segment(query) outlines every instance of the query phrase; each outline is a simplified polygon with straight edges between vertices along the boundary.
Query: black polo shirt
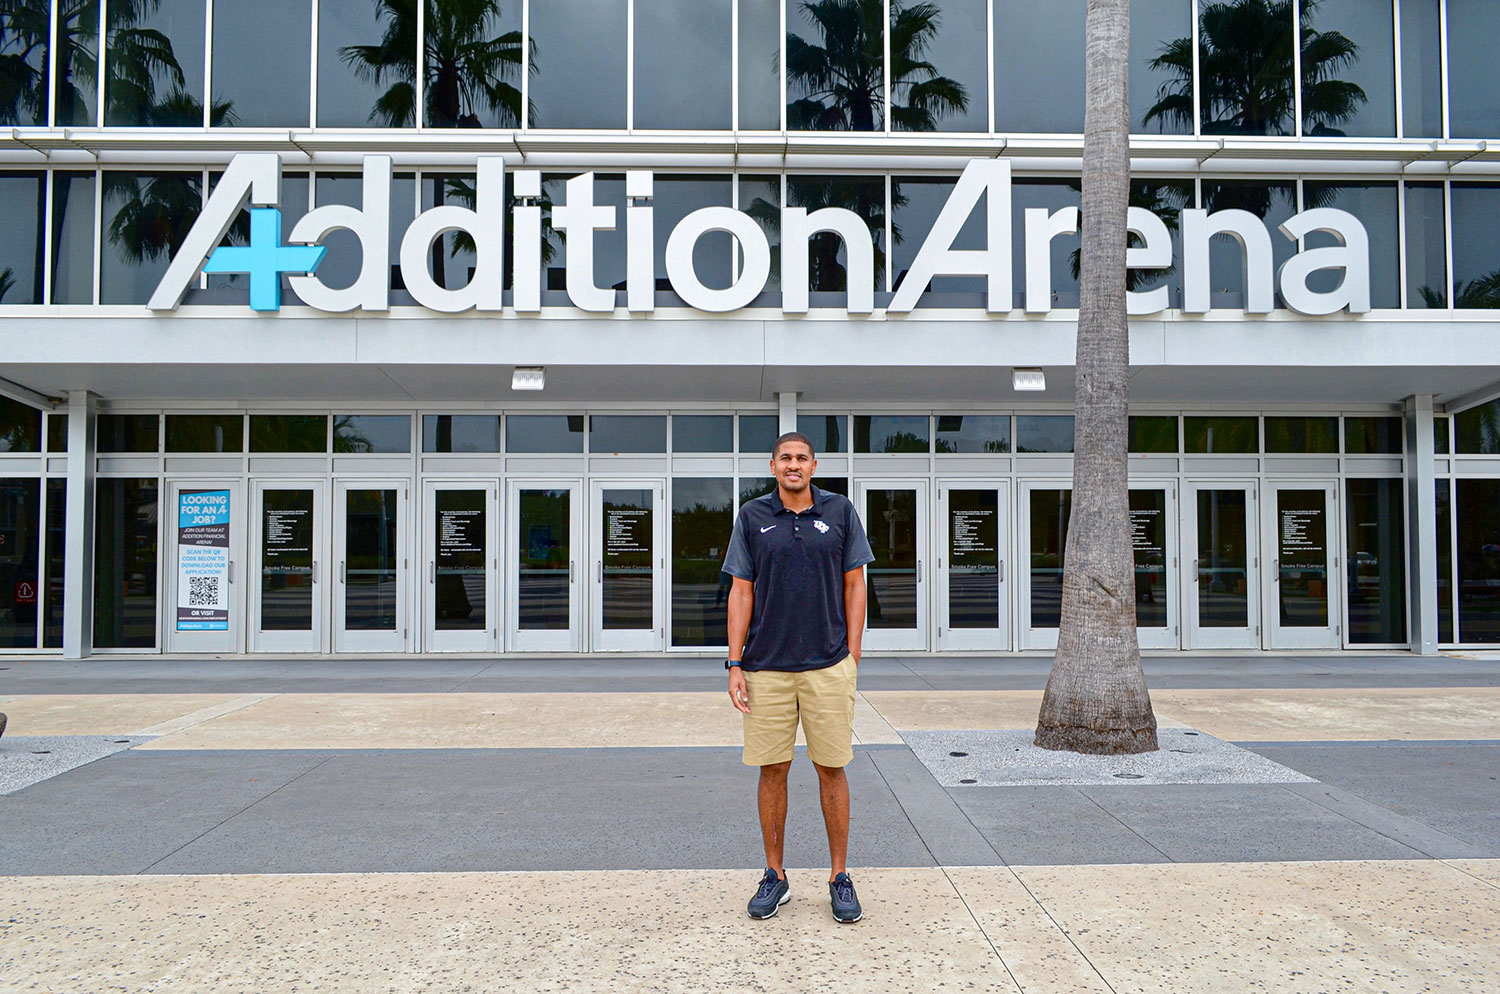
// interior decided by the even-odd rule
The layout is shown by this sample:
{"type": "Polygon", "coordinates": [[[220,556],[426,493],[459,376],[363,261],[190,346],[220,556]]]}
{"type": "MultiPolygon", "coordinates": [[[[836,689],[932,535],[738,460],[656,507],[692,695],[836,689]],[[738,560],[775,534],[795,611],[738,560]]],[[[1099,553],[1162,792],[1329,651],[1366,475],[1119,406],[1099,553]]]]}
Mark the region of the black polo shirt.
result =
{"type": "Polygon", "coordinates": [[[811,487],[814,504],[804,512],[794,513],[783,505],[777,490],[746,503],[739,512],[729,544],[723,572],[754,583],[754,608],[741,663],[745,670],[803,671],[836,665],[848,655],[843,574],[875,560],[853,503],[843,496],[811,487]]]}

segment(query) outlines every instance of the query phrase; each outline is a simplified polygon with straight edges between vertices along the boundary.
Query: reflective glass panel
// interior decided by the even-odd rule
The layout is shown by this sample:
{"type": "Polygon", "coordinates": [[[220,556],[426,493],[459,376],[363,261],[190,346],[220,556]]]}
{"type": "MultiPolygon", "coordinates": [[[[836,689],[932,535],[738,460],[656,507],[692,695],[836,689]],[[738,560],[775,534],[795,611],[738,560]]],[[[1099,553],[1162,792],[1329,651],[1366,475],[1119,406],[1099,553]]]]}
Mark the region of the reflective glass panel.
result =
{"type": "Polygon", "coordinates": [[[854,417],[854,451],[868,453],[927,453],[929,449],[929,419],[926,415],[906,416],[871,416],[859,415],[854,417]]]}
{"type": "Polygon", "coordinates": [[[1248,587],[1249,545],[1247,537],[1248,492],[1240,488],[1219,490],[1201,489],[1197,491],[1197,559],[1195,571],[1199,626],[1205,628],[1246,628],[1250,625],[1248,587]]]}
{"type": "Polygon", "coordinates": [[[0,648],[36,648],[39,611],[41,600],[41,500],[40,479],[0,479],[0,648]]]}
{"type": "Polygon", "coordinates": [[[994,0],[995,128],[997,132],[1082,133],[1085,99],[1084,82],[1085,0],[1057,0],[1043,5],[1027,0],[994,0]]]}
{"type": "Polygon", "coordinates": [[[1030,627],[1035,628],[1055,628],[1059,626],[1066,535],[1071,509],[1071,489],[1035,489],[1030,492],[1029,522],[1030,540],[1030,627]]]}
{"type": "Polygon", "coordinates": [[[1345,432],[1345,452],[1351,454],[1364,454],[1368,453],[1399,454],[1403,453],[1404,429],[1403,419],[1398,417],[1348,417],[1344,418],[1345,432]]]}
{"type": "Polygon", "coordinates": [[[1265,417],[1265,451],[1273,453],[1337,453],[1339,449],[1337,417],[1265,417]]]}
{"type": "Polygon", "coordinates": [[[1397,479],[1351,479],[1346,482],[1346,522],[1350,641],[1356,643],[1401,643],[1406,641],[1406,594],[1404,481],[1397,479]]]}
{"type": "Polygon", "coordinates": [[[351,489],[346,492],[346,567],[344,583],[344,629],[350,631],[395,631],[400,625],[397,608],[398,567],[400,555],[399,514],[398,490],[392,489],[351,489]]]}
{"type": "Polygon", "coordinates": [[[849,477],[830,477],[818,476],[814,482],[818,488],[830,493],[836,493],[846,497],[850,497],[849,477]]]}
{"type": "Polygon", "coordinates": [[[1281,627],[1325,627],[1330,624],[1328,599],[1329,531],[1326,493],[1321,489],[1299,489],[1283,488],[1276,491],[1277,510],[1276,535],[1278,558],[1277,589],[1281,627]]]}
{"type": "Polygon", "coordinates": [[[52,303],[93,303],[93,265],[94,241],[96,234],[94,199],[96,178],[93,172],[74,172],[54,171],[53,177],[52,256],[52,303]]]}
{"type": "MultiPolygon", "coordinates": [[[[310,178],[308,174],[283,171],[281,193],[282,234],[284,239],[307,211],[310,197],[310,178]]],[[[249,300],[249,275],[245,273],[214,273],[207,276],[209,290],[215,291],[209,299],[215,303],[236,303],[247,307],[249,300]]],[[[250,208],[248,201],[241,208],[226,235],[225,243],[237,245],[247,244],[250,230],[250,208]]],[[[281,276],[283,306],[299,303],[299,298],[289,285],[290,273],[281,276]]],[[[222,177],[222,172],[209,172],[210,196],[222,177]]],[[[195,283],[184,299],[191,302],[198,294],[195,283]]],[[[324,273],[325,267],[320,264],[319,273],[324,273]]]]}
{"type": "MultiPolygon", "coordinates": [[[[1500,7],[1491,0],[1446,0],[1448,50],[1450,135],[1454,138],[1491,138],[1500,133],[1500,101],[1496,101],[1494,86],[1494,42],[1500,35],[1500,7]]],[[[1458,216],[1456,202],[1454,206],[1455,226],[1458,216]]]]}
{"type": "MultiPolygon", "coordinates": [[[[1263,220],[1270,235],[1273,273],[1279,272],[1283,264],[1296,253],[1296,242],[1281,236],[1276,228],[1296,212],[1295,183],[1270,183],[1248,180],[1231,180],[1218,183],[1203,182],[1204,207],[1211,212],[1228,209],[1245,209],[1263,220]]],[[[1246,256],[1239,242],[1232,235],[1220,234],[1210,238],[1210,261],[1211,301],[1213,307],[1239,308],[1244,306],[1246,256]]],[[[1277,294],[1276,307],[1284,306],[1277,294]]]]}
{"type": "Polygon", "coordinates": [[[1166,490],[1152,489],[1130,489],[1129,494],[1129,519],[1134,564],[1136,617],[1138,628],[1165,628],[1168,623],[1167,563],[1166,548],[1167,539],[1166,490]]]}
{"type": "MultiPolygon", "coordinates": [[[[448,289],[460,289],[468,285],[473,276],[476,263],[473,236],[467,231],[447,231],[433,241],[428,252],[429,272],[437,284],[448,289]]],[[[421,209],[425,211],[440,205],[452,205],[471,210],[475,208],[476,200],[475,179],[473,175],[424,173],[420,183],[421,209]]],[[[511,224],[511,217],[507,216],[507,225],[511,224]]]]}
{"type": "Polygon", "coordinates": [[[1192,27],[1192,0],[1132,0],[1130,11],[1129,89],[1131,128],[1133,132],[1172,134],[1192,134],[1194,126],[1192,27]]]}
{"type": "MultiPolygon", "coordinates": [[[[354,233],[339,228],[326,235],[319,243],[328,247],[328,251],[317,272],[317,278],[331,288],[346,288],[353,285],[360,272],[362,264],[362,244],[354,233]]],[[[386,263],[389,267],[392,290],[403,288],[399,275],[399,251],[402,237],[414,218],[416,193],[414,175],[398,173],[392,177],[391,192],[389,253],[386,263]]],[[[334,174],[320,173],[316,178],[315,197],[317,206],[339,204],[362,208],[362,174],[334,174]]]]}
{"type": "MultiPolygon", "coordinates": [[[[1025,307],[1026,282],[1025,210],[1041,208],[1051,213],[1067,207],[1081,207],[1081,190],[1078,182],[1021,179],[1014,182],[1012,189],[1013,217],[1012,234],[1012,281],[1015,307],[1025,307]]],[[[1048,253],[1052,306],[1066,308],[1079,307],[1078,255],[1081,243],[1079,233],[1069,235],[1060,235],[1050,240],[1048,253]]]]}
{"type": "Polygon", "coordinates": [[[672,422],[673,452],[733,452],[733,417],[729,415],[675,415],[672,422]]]}
{"type": "MultiPolygon", "coordinates": [[[[622,129],[626,127],[627,69],[627,0],[549,0],[530,5],[529,26],[533,51],[529,91],[531,106],[529,127],[568,129],[622,129]]],[[[718,54],[727,61],[728,46],[718,54]]]]}
{"type": "Polygon", "coordinates": [[[1448,454],[1450,450],[1450,423],[1449,418],[1442,416],[1434,417],[1434,430],[1435,452],[1441,454],[1448,454]]]}
{"type": "Polygon", "coordinates": [[[1453,274],[1455,306],[1459,308],[1500,308],[1500,227],[1492,222],[1500,213],[1500,184],[1467,184],[1453,183],[1451,189],[1453,274]]]}
{"type": "Polygon", "coordinates": [[[781,127],[780,60],[781,37],[780,14],[783,0],[738,0],[739,59],[738,72],[739,116],[738,127],[742,130],[777,130],[781,127]]]}
{"type": "Polygon", "coordinates": [[[666,416],[594,415],[590,417],[590,430],[589,451],[594,454],[643,453],[664,453],[666,449],[666,416]]]}
{"type": "MultiPolygon", "coordinates": [[[[521,126],[521,81],[523,54],[521,0],[426,0],[424,24],[424,126],[436,128],[513,128],[521,126]]],[[[406,0],[404,8],[415,6],[406,0]]]]}
{"type": "Polygon", "coordinates": [[[1005,453],[1010,451],[1010,417],[1005,415],[938,415],[936,421],[936,437],[935,446],[937,454],[952,453],[1005,453]]]}
{"type": "Polygon", "coordinates": [[[837,0],[823,3],[785,0],[787,129],[795,131],[873,131],[884,129],[884,3],[879,0],[837,0]]]}
{"type": "Polygon", "coordinates": [[[314,491],[306,488],[262,490],[260,569],[260,631],[311,631],[314,619],[313,588],[315,529],[314,491]]]}
{"type": "Polygon", "coordinates": [[[1500,643],[1500,559],[1500,479],[1458,479],[1454,482],[1457,537],[1458,639],[1463,643],[1500,643]]]}
{"type": "MultiPolygon", "coordinates": [[[[47,126],[50,85],[47,54],[50,35],[50,5],[42,0],[21,0],[5,4],[0,10],[0,60],[4,61],[6,86],[0,93],[0,121],[7,125],[32,126],[47,126]]],[[[61,40],[67,43],[66,29],[60,25],[61,40]]],[[[59,120],[59,125],[70,123],[59,120]]]]}
{"type": "Polygon", "coordinates": [[[1451,484],[1450,479],[1437,479],[1435,483],[1436,511],[1436,544],[1438,639],[1440,643],[1454,643],[1453,584],[1453,570],[1451,484]]]}
{"type": "Polygon", "coordinates": [[[1400,6],[1402,89],[1402,122],[1404,136],[1437,138],[1443,135],[1440,0],[1403,0],[1400,6]]]}
{"type": "Polygon", "coordinates": [[[44,594],[44,621],[43,648],[61,648],[63,644],[63,621],[65,578],[66,528],[66,480],[53,478],[47,480],[47,520],[45,546],[46,552],[46,574],[44,594]]]}
{"type": "Polygon", "coordinates": [[[518,492],[518,506],[514,518],[518,534],[517,597],[517,625],[520,630],[567,630],[570,626],[570,585],[572,581],[571,517],[571,491],[566,489],[523,489],[518,492]]]}
{"type": "Polygon", "coordinates": [[[433,518],[434,584],[434,626],[439,631],[481,631],[489,627],[486,615],[488,567],[486,508],[488,495],[484,489],[439,489],[434,492],[433,518]]]}
{"type": "Polygon", "coordinates": [[[732,479],[675,478],[672,482],[672,646],[719,646],[727,643],[727,601],[732,579],[721,570],[734,518],[734,488],[732,479]]]}
{"type": "Polygon", "coordinates": [[[1454,415],[1455,452],[1461,454],[1500,454],[1500,401],[1492,401],[1486,404],[1470,408],[1454,415]]]}
{"type": "MultiPolygon", "coordinates": [[[[115,126],[158,127],[203,127],[205,29],[205,4],[199,0],[157,0],[147,3],[117,0],[107,5],[108,31],[105,95],[105,124],[115,126]]],[[[210,123],[233,123],[231,106],[216,106],[210,123]]]]}
{"type": "Polygon", "coordinates": [[[326,453],[329,447],[328,436],[328,420],[326,415],[250,415],[250,452],[306,453],[326,453]]]}
{"type": "Polygon", "coordinates": [[[172,415],[166,416],[166,452],[238,453],[244,450],[244,415],[172,415]]]}
{"type": "MultiPolygon", "coordinates": [[[[878,177],[821,176],[788,176],[787,181],[787,206],[808,208],[809,212],[826,207],[837,207],[850,210],[864,219],[870,231],[874,247],[874,270],[871,284],[876,290],[883,289],[885,258],[885,182],[878,177]]],[[[809,237],[809,290],[816,292],[843,292],[848,285],[847,256],[843,240],[832,232],[820,232],[809,237]]],[[[839,301],[827,300],[825,306],[835,306],[839,301]]],[[[821,303],[814,297],[813,307],[821,303]]]]}
{"type": "MultiPolygon", "coordinates": [[[[688,214],[703,207],[732,205],[733,179],[730,175],[696,175],[675,176],[659,174],[654,178],[653,219],[656,281],[658,289],[670,289],[665,262],[666,246],[673,229],[688,214]]],[[[711,231],[697,239],[693,252],[693,267],[700,281],[708,288],[723,289],[732,285],[731,273],[735,241],[727,232],[711,231]]]]}
{"type": "Polygon", "coordinates": [[[500,427],[501,419],[499,415],[424,415],[423,420],[423,434],[422,451],[440,453],[495,453],[500,451],[500,427]]]}
{"type": "Polygon", "coordinates": [[[1447,257],[1444,187],[1441,183],[1406,183],[1405,188],[1406,212],[1406,232],[1407,308],[1442,308],[1447,306],[1447,257]]]}
{"type": "Polygon", "coordinates": [[[406,415],[345,415],[335,414],[333,421],[333,452],[338,453],[407,453],[411,451],[411,418],[406,415]]]}
{"type": "MultiPolygon", "coordinates": [[[[97,124],[96,58],[100,13],[98,0],[67,0],[54,5],[57,9],[58,55],[55,76],[57,106],[55,116],[55,126],[92,126],[97,124]]],[[[48,5],[36,4],[39,14],[46,17],[48,5]]],[[[46,30],[42,25],[37,25],[37,34],[46,30]]]]}
{"type": "Polygon", "coordinates": [[[47,451],[55,453],[67,452],[68,420],[68,415],[51,413],[47,417],[46,421],[47,441],[47,451]]]}
{"type": "Polygon", "coordinates": [[[96,442],[98,451],[102,453],[154,453],[159,451],[159,416],[154,414],[101,414],[97,416],[96,442]]]}
{"type": "Polygon", "coordinates": [[[307,127],[310,123],[312,0],[213,0],[212,88],[215,111],[213,123],[245,127],[307,127]],[[264,33],[268,25],[275,25],[276,44],[263,45],[250,42],[264,33]]]}
{"type": "Polygon", "coordinates": [[[580,415],[509,415],[506,419],[506,451],[512,453],[549,452],[560,453],[583,453],[584,416],[580,415]]]}
{"type": "Polygon", "coordinates": [[[138,173],[105,170],[102,230],[101,303],[143,304],[150,298],[202,208],[201,175],[195,172],[138,173]]]}
{"type": "Polygon", "coordinates": [[[918,572],[917,553],[917,496],[915,490],[907,488],[873,489],[866,490],[866,511],[865,524],[875,560],[867,569],[868,626],[872,629],[914,629],[917,625],[918,572]]]}
{"type": "Polygon", "coordinates": [[[155,648],[157,626],[158,480],[109,478],[97,480],[95,507],[94,602],[93,645],[100,648],[155,648]]]}
{"type": "MultiPolygon", "coordinates": [[[[777,488],[774,477],[740,477],[738,503],[742,505],[747,502],[770,493],[777,488]]],[[[824,480],[820,479],[816,480],[816,485],[826,489],[824,480]]]]}
{"type": "MultiPolygon", "coordinates": [[[[1304,182],[1304,209],[1325,207],[1348,211],[1362,223],[1369,237],[1371,305],[1376,308],[1400,308],[1398,193],[1396,183],[1359,183],[1343,181],[1336,183],[1304,182]]],[[[1345,277],[1340,269],[1323,269],[1310,274],[1306,283],[1311,290],[1322,293],[1336,291],[1345,277]]],[[[1340,245],[1336,237],[1327,232],[1312,231],[1304,239],[1308,249],[1340,245]]],[[[1273,232],[1273,240],[1287,241],[1278,232],[1273,232]]]]}
{"type": "Polygon", "coordinates": [[[731,127],[732,47],[732,0],[655,0],[635,5],[634,46],[634,127],[638,129],[727,130],[731,127]]]}
{"type": "MultiPolygon", "coordinates": [[[[942,177],[894,177],[892,181],[893,201],[893,288],[898,288],[956,184],[956,180],[942,177]]],[[[984,277],[960,276],[935,276],[918,300],[918,306],[985,306],[986,281],[984,277]]],[[[984,200],[983,196],[952,241],[952,248],[960,250],[981,250],[987,247],[984,200]]]]}
{"type": "Polygon", "coordinates": [[[1016,419],[1016,451],[1022,453],[1072,453],[1074,444],[1074,416],[1052,416],[1018,415],[1016,419]]]}
{"type": "Polygon", "coordinates": [[[955,489],[948,490],[948,625],[955,629],[998,628],[1000,615],[999,541],[998,494],[994,489],[955,489]]]}
{"type": "Polygon", "coordinates": [[[602,626],[605,630],[648,630],[654,626],[653,599],[655,551],[653,530],[654,494],[650,489],[605,488],[602,492],[602,508],[599,539],[602,552],[602,570],[601,574],[602,626]]]}
{"type": "Polygon", "coordinates": [[[1366,0],[1322,0],[1302,4],[1301,51],[1303,135],[1395,136],[1395,73],[1393,8],[1388,4],[1366,0]]]}
{"type": "Polygon", "coordinates": [[[891,98],[891,125],[893,131],[983,132],[988,130],[987,13],[987,0],[893,0],[890,6],[891,98]]]}
{"type": "Polygon", "coordinates": [[[1174,453],[1179,451],[1178,434],[1178,419],[1174,416],[1130,416],[1128,423],[1128,450],[1133,453],[1174,453]]]}
{"type": "MultiPolygon", "coordinates": [[[[43,239],[45,230],[44,175],[40,173],[0,172],[0,224],[8,235],[0,244],[0,303],[9,304],[43,303],[43,239]]],[[[4,65],[4,37],[0,35],[0,65],[4,65]]],[[[4,16],[0,13],[0,27],[4,16]]]]}
{"type": "MultiPolygon", "coordinates": [[[[595,174],[593,204],[600,206],[614,206],[616,225],[613,230],[597,230],[592,234],[594,259],[593,281],[595,286],[625,290],[626,267],[625,256],[625,188],[623,174],[595,174]]],[[[562,234],[549,225],[543,228],[544,245],[542,251],[545,269],[544,290],[561,292],[566,290],[567,241],[562,234]]],[[[544,176],[543,197],[549,204],[564,205],[568,203],[566,183],[569,176],[544,176]]],[[[658,239],[657,253],[664,252],[664,244],[658,239]]],[[[565,296],[555,300],[561,305],[569,302],[565,296]]]]}
{"type": "Polygon", "coordinates": [[[768,458],[779,434],[779,418],[774,415],[740,415],[739,420],[739,452],[764,453],[768,458]]]}
{"type": "Polygon", "coordinates": [[[366,128],[371,127],[409,127],[415,124],[416,3],[406,2],[372,4],[370,0],[318,0],[317,124],[322,127],[366,128]]]}
{"type": "Polygon", "coordinates": [[[825,453],[842,453],[848,451],[848,433],[847,417],[840,415],[805,415],[799,414],[797,420],[797,431],[811,440],[815,454],[820,456],[825,453]]]}
{"type": "Polygon", "coordinates": [[[1293,4],[1284,0],[1206,0],[1200,4],[1199,45],[1202,133],[1212,135],[1291,135],[1296,130],[1293,84],[1293,4]]]}
{"type": "MultiPolygon", "coordinates": [[[[766,236],[773,260],[779,258],[780,242],[781,177],[775,175],[757,176],[742,174],[739,179],[738,192],[738,208],[752,217],[766,236]]],[[[774,293],[780,290],[780,264],[773,264],[765,286],[766,293],[774,293]]],[[[742,253],[736,252],[736,274],[742,271],[742,253]]]]}
{"type": "Polygon", "coordinates": [[[1184,440],[1186,453],[1255,453],[1259,451],[1258,419],[1254,417],[1190,417],[1184,417],[1184,440]]]}
{"type": "Polygon", "coordinates": [[[42,411],[0,395],[0,452],[37,452],[41,451],[42,411]]]}

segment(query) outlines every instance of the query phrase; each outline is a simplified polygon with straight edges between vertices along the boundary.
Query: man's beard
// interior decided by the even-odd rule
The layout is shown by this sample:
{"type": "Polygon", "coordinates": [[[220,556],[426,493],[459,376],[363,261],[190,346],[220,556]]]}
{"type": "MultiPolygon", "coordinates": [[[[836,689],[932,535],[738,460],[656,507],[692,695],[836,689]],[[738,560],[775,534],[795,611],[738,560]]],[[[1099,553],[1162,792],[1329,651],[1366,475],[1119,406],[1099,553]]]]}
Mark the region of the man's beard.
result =
{"type": "Polygon", "coordinates": [[[809,479],[805,477],[801,480],[796,482],[790,482],[784,479],[777,481],[781,487],[789,492],[798,493],[805,489],[809,484],[809,479]]]}

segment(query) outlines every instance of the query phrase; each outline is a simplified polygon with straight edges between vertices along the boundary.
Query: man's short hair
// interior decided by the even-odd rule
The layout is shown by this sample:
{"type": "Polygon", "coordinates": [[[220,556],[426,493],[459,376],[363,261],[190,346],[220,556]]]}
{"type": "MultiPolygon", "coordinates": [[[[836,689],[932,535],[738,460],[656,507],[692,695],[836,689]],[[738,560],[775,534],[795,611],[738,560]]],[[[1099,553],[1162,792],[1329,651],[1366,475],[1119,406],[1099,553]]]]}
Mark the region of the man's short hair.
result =
{"type": "Polygon", "coordinates": [[[771,455],[774,460],[777,456],[783,444],[790,442],[797,442],[806,445],[809,451],[811,458],[816,459],[816,454],[814,446],[810,438],[804,434],[796,431],[781,434],[774,443],[771,455]]]}

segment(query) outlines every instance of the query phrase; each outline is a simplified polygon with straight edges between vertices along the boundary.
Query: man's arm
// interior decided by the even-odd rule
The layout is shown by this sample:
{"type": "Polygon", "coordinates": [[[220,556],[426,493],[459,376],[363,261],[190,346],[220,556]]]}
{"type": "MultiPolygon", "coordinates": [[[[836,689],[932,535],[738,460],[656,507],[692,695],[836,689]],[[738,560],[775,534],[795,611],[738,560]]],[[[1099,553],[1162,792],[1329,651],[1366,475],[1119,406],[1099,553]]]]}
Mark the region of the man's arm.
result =
{"type": "Polygon", "coordinates": [[[865,620],[867,595],[864,566],[860,566],[844,572],[844,603],[847,627],[847,643],[849,651],[858,666],[862,651],[861,646],[865,620]]]}
{"type": "MultiPolygon", "coordinates": [[[[752,581],[733,576],[731,589],[728,596],[728,644],[730,660],[741,660],[753,612],[754,588],[752,581]]],[[[735,665],[729,671],[728,691],[734,706],[746,714],[750,713],[746,696],[746,683],[743,670],[735,665]]]]}

